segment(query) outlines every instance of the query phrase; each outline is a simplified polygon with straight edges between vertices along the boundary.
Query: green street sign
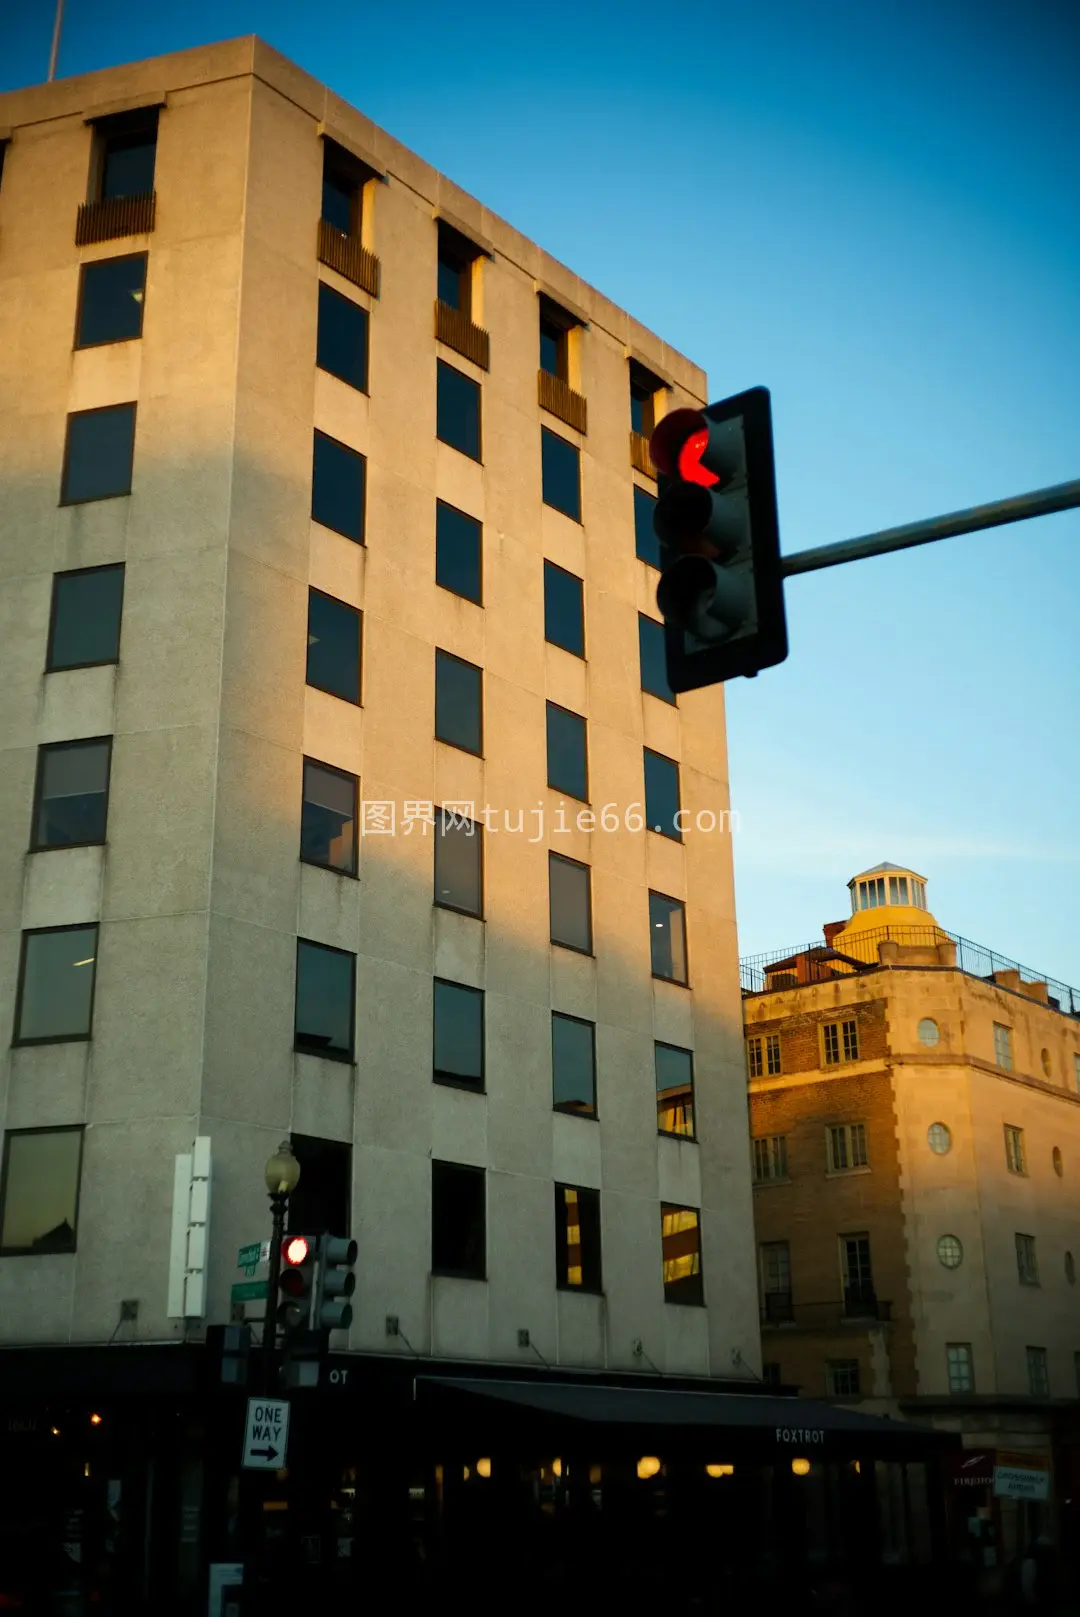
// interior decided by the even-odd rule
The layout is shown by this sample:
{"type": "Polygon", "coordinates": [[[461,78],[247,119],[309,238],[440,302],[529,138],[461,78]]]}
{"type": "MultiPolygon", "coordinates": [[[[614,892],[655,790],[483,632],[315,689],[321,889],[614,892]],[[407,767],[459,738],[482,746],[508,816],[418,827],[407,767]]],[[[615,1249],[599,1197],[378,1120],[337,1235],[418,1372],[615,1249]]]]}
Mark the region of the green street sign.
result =
{"type": "Polygon", "coordinates": [[[259,1263],[262,1247],[262,1242],[256,1242],[239,1248],[237,1255],[237,1268],[248,1268],[259,1263]]]}
{"type": "Polygon", "coordinates": [[[236,1303],[266,1299],[268,1294],[268,1284],[266,1280],[257,1280],[232,1284],[231,1293],[231,1302],[236,1303]]]}

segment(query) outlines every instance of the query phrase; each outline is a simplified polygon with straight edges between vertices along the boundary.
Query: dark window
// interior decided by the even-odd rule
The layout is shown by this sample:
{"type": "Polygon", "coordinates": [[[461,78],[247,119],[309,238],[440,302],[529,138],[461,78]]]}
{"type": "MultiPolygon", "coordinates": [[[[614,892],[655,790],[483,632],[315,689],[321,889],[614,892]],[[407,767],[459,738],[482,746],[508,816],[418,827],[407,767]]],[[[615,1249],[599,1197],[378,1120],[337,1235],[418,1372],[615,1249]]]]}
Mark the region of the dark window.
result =
{"type": "Polygon", "coordinates": [[[353,1060],[355,1016],[355,955],[298,938],[297,949],[294,1044],[296,1049],[340,1060],[353,1060]]]}
{"type": "Polygon", "coordinates": [[[586,722],[584,718],[548,701],[546,709],[547,723],[547,784],[553,789],[567,794],[584,802],[588,802],[588,780],[586,722]]]}
{"type": "Polygon", "coordinates": [[[688,982],[685,919],[685,907],[682,902],[658,893],[649,891],[649,910],[652,968],[653,975],[683,985],[688,982]]]}
{"type": "Polygon", "coordinates": [[[287,1228],[290,1233],[348,1235],[351,1227],[352,1181],[351,1147],[347,1142],[293,1134],[291,1138],[292,1149],[301,1167],[300,1179],[288,1202],[287,1228]]]}
{"type": "Polygon", "coordinates": [[[441,501],[436,503],[436,581],[439,586],[478,604],[482,604],[482,524],[474,518],[441,501]]]}
{"type": "Polygon", "coordinates": [[[136,406],[130,403],[69,414],[68,419],[60,504],[73,504],[130,494],[131,488],[136,406]]]}
{"type": "Polygon", "coordinates": [[[369,318],[366,310],[320,281],[318,299],[317,366],[362,392],[366,392],[368,385],[368,340],[369,318]]]}
{"type": "Polygon", "coordinates": [[[60,743],[39,748],[31,851],[104,843],[106,834],[112,738],[60,743]]]}
{"type": "Polygon", "coordinates": [[[695,1138],[693,1070],[693,1056],[690,1051],[657,1042],[655,1046],[655,1074],[657,1109],[658,1132],[695,1138]]]}
{"type": "Polygon", "coordinates": [[[663,384],[632,359],[629,365],[629,382],[631,429],[649,439],[655,427],[655,395],[663,384]]]}
{"type": "Polygon", "coordinates": [[[147,259],[146,253],[84,263],[81,267],[75,347],[82,348],[136,339],[142,336],[147,259]]]}
{"type": "Polygon", "coordinates": [[[361,699],[361,661],[362,619],[359,610],[312,588],[309,592],[308,638],[306,683],[357,705],[361,699]]]}
{"type": "Polygon", "coordinates": [[[655,568],[660,568],[660,557],[659,542],[653,526],[653,518],[657,502],[656,498],[635,484],[633,493],[634,503],[635,546],[637,557],[655,568]]]}
{"type": "Polygon", "coordinates": [[[555,1110],[593,1117],[597,1115],[596,1092],[595,1027],[593,1023],[560,1013],[552,1012],[552,1027],[553,1106],[555,1110]]]}
{"type": "Polygon", "coordinates": [[[778,1387],[782,1385],[781,1368],[779,1362],[765,1362],[762,1366],[762,1379],[764,1384],[769,1386],[778,1387]]]}
{"type": "Polygon", "coordinates": [[[98,135],[101,155],[100,196],[101,200],[147,194],[154,190],[157,129],[157,114],[143,112],[131,116],[110,120],[99,125],[98,135]]]}
{"type": "Polygon", "coordinates": [[[435,734],[437,739],[477,755],[482,755],[483,747],[482,704],[483,674],[480,668],[441,650],[436,650],[435,667],[435,734]]]}
{"type": "Polygon", "coordinates": [[[479,384],[440,359],[437,363],[437,438],[477,461],[481,460],[481,390],[479,384]]]}
{"type": "Polygon", "coordinates": [[[344,234],[359,237],[361,233],[363,185],[366,175],[360,164],[351,155],[331,141],[324,139],[323,154],[322,219],[344,234]]]}
{"type": "Polygon", "coordinates": [[[437,296],[440,301],[458,312],[467,320],[471,320],[471,297],[472,265],[479,251],[449,225],[439,220],[438,233],[437,296]]]}
{"type": "Polygon", "coordinates": [[[312,518],[360,544],[364,544],[365,459],[361,454],[317,430],[314,435],[312,504],[312,518]]]}
{"type": "Polygon", "coordinates": [[[549,852],[549,901],[551,942],[588,954],[592,953],[591,900],[591,872],[588,866],[549,852]]]}
{"type": "Polygon", "coordinates": [[[91,1032],[98,935],[97,925],[42,929],[23,933],[18,999],[15,1022],[15,1044],[61,1041],[88,1038],[91,1032]]]}
{"type": "Polygon", "coordinates": [[[8,1130],[5,1136],[3,1188],[0,1198],[0,1256],[21,1253],[59,1253],[75,1251],[83,1137],[82,1127],[27,1130],[8,1130]]]}
{"type": "Polygon", "coordinates": [[[124,581],[123,564],[59,573],[54,576],[46,666],[48,672],[114,663],[118,660],[124,581]]]}
{"type": "Polygon", "coordinates": [[[664,1290],[666,1302],[699,1305],[704,1304],[701,1260],[700,1217],[698,1210],[662,1203],[662,1238],[664,1290]]]}
{"type": "Polygon", "coordinates": [[[646,823],[650,829],[674,840],[682,841],[682,834],[678,821],[680,803],[678,763],[647,748],[644,752],[645,803],[646,823]]]}
{"type": "Polygon", "coordinates": [[[357,776],[305,758],[303,768],[303,784],[300,857],[303,861],[355,876],[357,867],[357,805],[358,781],[357,776]]]}
{"type": "Polygon", "coordinates": [[[486,1278],[486,1198],[485,1175],[482,1169],[434,1160],[432,1164],[432,1273],[482,1280],[486,1278]]]}
{"type": "Polygon", "coordinates": [[[639,614],[639,650],[642,690],[674,705],[676,698],[667,680],[665,633],[663,624],[643,614],[639,614]]]}
{"type": "Polygon", "coordinates": [[[567,327],[563,322],[545,311],[541,303],[539,329],[540,369],[563,381],[568,381],[569,367],[569,340],[567,327]]]}
{"type": "Polygon", "coordinates": [[[484,1086],[484,995],[482,991],[463,985],[436,979],[434,983],[433,1016],[433,1076],[436,1081],[482,1091],[484,1086]]]}
{"type": "Polygon", "coordinates": [[[846,1315],[859,1317],[876,1312],[876,1299],[872,1272],[870,1238],[868,1234],[862,1233],[840,1236],[840,1250],[846,1315]]]}
{"type": "Polygon", "coordinates": [[[598,1190],[555,1184],[555,1211],[557,1288],[598,1293],[602,1291],[600,1196],[598,1190]]]}
{"type": "Polygon", "coordinates": [[[562,512],[579,523],[581,519],[580,484],[580,456],[578,448],[572,443],[546,428],[542,428],[542,497],[545,504],[562,512]]]}
{"type": "Polygon", "coordinates": [[[481,830],[477,823],[453,811],[441,808],[436,811],[435,826],[434,883],[434,903],[438,906],[455,910],[480,918],[483,913],[481,830]]]}
{"type": "Polygon", "coordinates": [[[544,571],[545,639],[582,658],[585,654],[583,606],[583,584],[581,579],[545,559],[544,571]]]}

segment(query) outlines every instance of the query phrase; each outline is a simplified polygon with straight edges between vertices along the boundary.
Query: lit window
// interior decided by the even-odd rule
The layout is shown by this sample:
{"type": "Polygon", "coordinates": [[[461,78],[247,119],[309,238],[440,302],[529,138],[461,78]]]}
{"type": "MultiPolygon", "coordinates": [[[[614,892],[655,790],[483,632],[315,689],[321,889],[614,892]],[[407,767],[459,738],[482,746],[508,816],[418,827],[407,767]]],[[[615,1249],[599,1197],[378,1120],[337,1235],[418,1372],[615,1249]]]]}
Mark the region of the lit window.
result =
{"type": "Polygon", "coordinates": [[[555,1184],[557,1286],[561,1289],[578,1290],[598,1293],[602,1290],[601,1257],[600,1193],[594,1189],[555,1184]]]}
{"type": "Polygon", "coordinates": [[[665,1301],[700,1305],[704,1304],[701,1262],[700,1216],[698,1210],[662,1204],[662,1246],[665,1301]]]}
{"type": "Polygon", "coordinates": [[[658,1132],[691,1138],[695,1135],[693,1056],[690,1051],[657,1042],[654,1055],[658,1132]]]}
{"type": "Polygon", "coordinates": [[[62,1253],[76,1250],[76,1220],[84,1133],[81,1127],[29,1130],[9,1130],[5,1133],[3,1183],[0,1195],[0,1255],[15,1253],[62,1253]]]}

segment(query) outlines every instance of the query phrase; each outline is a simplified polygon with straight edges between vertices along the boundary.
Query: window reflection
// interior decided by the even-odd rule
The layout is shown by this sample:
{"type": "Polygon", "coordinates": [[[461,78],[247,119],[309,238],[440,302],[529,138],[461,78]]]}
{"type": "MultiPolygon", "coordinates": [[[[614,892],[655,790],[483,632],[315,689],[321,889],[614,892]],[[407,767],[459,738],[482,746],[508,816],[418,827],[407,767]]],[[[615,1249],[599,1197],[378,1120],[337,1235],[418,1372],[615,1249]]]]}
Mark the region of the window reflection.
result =
{"type": "Polygon", "coordinates": [[[554,1012],[552,1018],[553,1109],[589,1116],[596,1116],[595,1029],[591,1022],[554,1012]]]}
{"type": "Polygon", "coordinates": [[[22,979],[15,1042],[24,1043],[88,1037],[90,1033],[98,931],[96,925],[29,932],[24,934],[22,979]]]}
{"type": "Polygon", "coordinates": [[[662,1241],[665,1300],[670,1302],[703,1304],[703,1290],[701,1269],[700,1227],[699,1212],[694,1209],[662,1204],[662,1241]]]}
{"type": "Polygon", "coordinates": [[[683,985],[687,983],[687,961],[684,905],[679,901],[655,892],[649,892],[649,907],[652,971],[655,976],[683,985]]]}
{"type": "Polygon", "coordinates": [[[0,1217],[0,1252],[69,1252],[75,1250],[77,1209],[83,1138],[82,1128],[7,1132],[6,1138],[2,1213],[0,1217]]]}
{"type": "Polygon", "coordinates": [[[356,806],[358,782],[356,777],[310,760],[305,760],[301,828],[301,857],[304,861],[321,865],[348,874],[356,873],[356,806]]]}
{"type": "Polygon", "coordinates": [[[436,814],[434,867],[434,901],[436,905],[478,917],[482,917],[482,840],[480,827],[474,822],[447,810],[437,809],[436,814]]]}
{"type": "Polygon", "coordinates": [[[693,1057],[691,1051],[656,1042],[655,1049],[655,1073],[657,1104],[657,1125],[660,1132],[693,1138],[695,1132],[693,1082],[693,1057]]]}
{"type": "Polygon", "coordinates": [[[339,1059],[352,1060],[355,998],[355,955],[299,938],[297,945],[295,1016],[295,1044],[298,1049],[339,1059]]]}

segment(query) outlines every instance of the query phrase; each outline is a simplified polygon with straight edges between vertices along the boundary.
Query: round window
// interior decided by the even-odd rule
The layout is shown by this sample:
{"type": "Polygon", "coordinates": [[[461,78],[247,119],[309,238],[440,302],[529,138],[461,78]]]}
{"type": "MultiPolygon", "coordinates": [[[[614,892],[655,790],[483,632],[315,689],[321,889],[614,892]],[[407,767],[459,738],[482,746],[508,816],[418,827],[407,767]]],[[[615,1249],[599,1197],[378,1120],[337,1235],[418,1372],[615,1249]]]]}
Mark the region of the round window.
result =
{"type": "Polygon", "coordinates": [[[948,1153],[951,1147],[951,1133],[947,1125],[939,1121],[931,1124],[927,1132],[927,1138],[930,1149],[936,1154],[943,1155],[948,1153]]]}
{"type": "Polygon", "coordinates": [[[951,1234],[940,1236],[937,1245],[937,1254],[940,1262],[946,1269],[955,1269],[959,1267],[962,1261],[963,1253],[962,1244],[958,1238],[951,1234]]]}
{"type": "Polygon", "coordinates": [[[1064,1263],[1066,1278],[1069,1284],[1075,1284],[1076,1276],[1075,1260],[1072,1251],[1066,1251],[1064,1257],[1064,1263]]]}
{"type": "Polygon", "coordinates": [[[1042,1069],[1045,1076],[1049,1077],[1052,1072],[1052,1063],[1049,1051],[1045,1046],[1041,1051],[1041,1057],[1040,1055],[1042,1069]]]}
{"type": "Polygon", "coordinates": [[[930,1048],[934,1047],[938,1044],[940,1035],[938,1024],[932,1018],[924,1018],[919,1023],[917,1032],[919,1040],[925,1047],[930,1048]]]}
{"type": "Polygon", "coordinates": [[[1054,1171],[1058,1177],[1063,1177],[1063,1162],[1062,1153],[1059,1147],[1055,1146],[1052,1152],[1052,1163],[1054,1171]]]}

